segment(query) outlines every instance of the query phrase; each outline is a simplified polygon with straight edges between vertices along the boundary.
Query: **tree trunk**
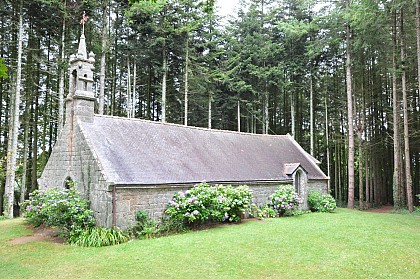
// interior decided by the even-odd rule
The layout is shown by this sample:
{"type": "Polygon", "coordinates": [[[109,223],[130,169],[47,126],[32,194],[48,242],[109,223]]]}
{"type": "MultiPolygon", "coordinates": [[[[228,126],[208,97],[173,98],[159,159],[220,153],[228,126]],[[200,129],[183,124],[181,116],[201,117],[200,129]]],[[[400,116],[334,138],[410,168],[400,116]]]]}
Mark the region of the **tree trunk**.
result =
{"type": "Polygon", "coordinates": [[[212,99],[213,99],[211,91],[209,91],[208,102],[208,128],[211,129],[212,127],[212,99]]]}
{"type": "Polygon", "coordinates": [[[365,157],[365,167],[366,171],[365,176],[365,189],[366,199],[365,197],[366,203],[366,209],[370,208],[370,188],[369,181],[370,171],[370,167],[368,164],[368,153],[366,150],[365,157]]]}
{"type": "Polygon", "coordinates": [[[21,191],[20,202],[22,203],[25,199],[26,192],[27,176],[28,154],[28,144],[29,138],[28,140],[30,125],[30,108],[31,98],[29,92],[28,92],[26,97],[25,104],[25,117],[24,138],[23,154],[22,167],[22,174],[21,187],[21,191]]]}
{"type": "Polygon", "coordinates": [[[416,28],[417,54],[417,58],[418,74],[417,79],[418,77],[418,86],[419,98],[420,96],[420,0],[416,0],[416,28]]]}
{"type": "Polygon", "coordinates": [[[186,39],[186,43],[185,48],[186,46],[185,59],[185,64],[184,83],[184,125],[187,126],[188,126],[188,80],[189,60],[189,35],[187,31],[186,39]]]}
{"type": "Polygon", "coordinates": [[[132,105],[131,98],[131,69],[129,58],[127,58],[127,117],[130,118],[131,118],[131,103],[132,105]]]}
{"type": "Polygon", "coordinates": [[[65,75],[63,65],[65,62],[65,32],[66,28],[65,17],[63,17],[63,21],[61,39],[61,48],[60,50],[61,54],[60,61],[62,65],[59,68],[59,80],[58,101],[58,133],[56,134],[60,134],[61,131],[64,123],[64,102],[65,80],[65,75]]]}
{"type": "MultiPolygon", "coordinates": [[[[348,208],[354,208],[354,141],[353,118],[353,113],[352,90],[352,83],[351,60],[350,31],[350,27],[349,22],[346,26],[346,74],[347,96],[348,122],[348,141],[348,149],[349,153],[348,158],[348,208]]],[[[347,0],[346,5],[346,9],[349,10],[350,0],[347,0]]]]}
{"type": "Polygon", "coordinates": [[[131,117],[133,118],[135,117],[136,109],[136,87],[137,71],[137,67],[136,62],[134,62],[133,67],[133,82],[132,91],[132,95],[131,102],[132,100],[131,109],[131,117]]]}
{"type": "Polygon", "coordinates": [[[21,0],[20,3],[19,21],[18,42],[18,59],[17,64],[16,85],[16,89],[14,101],[13,114],[13,119],[11,133],[9,136],[10,143],[10,150],[8,148],[6,181],[5,190],[6,201],[5,206],[5,210],[7,217],[13,218],[14,193],[15,175],[16,169],[17,151],[17,147],[19,124],[19,112],[21,84],[22,68],[22,57],[23,25],[23,20],[22,11],[23,1],[21,0]]]}
{"type": "Polygon", "coordinates": [[[402,206],[401,190],[401,185],[400,154],[399,122],[400,113],[399,110],[399,104],[397,88],[397,67],[396,56],[397,40],[396,36],[397,32],[396,27],[396,13],[394,10],[393,15],[393,19],[392,42],[393,46],[392,63],[392,69],[393,67],[392,76],[392,81],[393,103],[393,134],[394,156],[394,163],[393,186],[393,192],[394,208],[399,210],[402,206]]]}
{"type": "Polygon", "coordinates": [[[407,205],[410,212],[414,212],[412,189],[411,165],[409,142],[408,112],[407,97],[406,75],[405,64],[406,59],[405,54],[405,39],[404,26],[403,9],[401,9],[400,20],[400,49],[402,65],[402,77],[401,75],[402,83],[403,105],[404,127],[404,146],[405,168],[406,191],[407,199],[407,205]]]}
{"type": "Polygon", "coordinates": [[[237,108],[237,129],[239,133],[241,130],[241,117],[240,102],[239,97],[238,95],[237,108]]]}
{"type": "Polygon", "coordinates": [[[150,64],[148,64],[148,75],[147,92],[147,96],[146,113],[146,118],[147,120],[151,120],[151,101],[152,97],[151,96],[152,78],[152,68],[150,64]]]}
{"type": "Polygon", "coordinates": [[[311,69],[310,76],[310,153],[313,157],[314,155],[314,118],[313,99],[313,84],[312,75],[312,71],[311,69]]]}
{"type": "MultiPolygon", "coordinates": [[[[329,133],[328,124],[329,126],[328,117],[328,111],[327,100],[327,96],[325,96],[325,129],[326,145],[327,163],[327,176],[330,177],[330,158],[329,139],[329,133]]],[[[327,192],[330,193],[330,188],[331,184],[330,179],[328,179],[327,188],[327,192]]]]}
{"type": "MultiPolygon", "coordinates": [[[[360,110],[358,114],[359,116],[359,121],[357,129],[358,137],[359,141],[358,142],[358,154],[359,152],[358,158],[359,164],[358,168],[359,176],[359,209],[362,210],[364,209],[364,195],[363,174],[363,132],[365,128],[365,108],[364,87],[364,78],[362,78],[362,84],[361,88],[362,98],[362,107],[361,112],[360,110]]],[[[364,168],[367,169],[367,166],[364,168]]]]}
{"type": "Polygon", "coordinates": [[[101,43],[102,47],[101,51],[100,68],[100,88],[98,102],[98,113],[100,114],[104,114],[104,103],[105,85],[106,63],[107,40],[107,10],[108,2],[107,0],[103,0],[102,3],[102,18],[101,43]]]}
{"type": "Polygon", "coordinates": [[[162,91],[161,110],[161,120],[162,122],[166,122],[166,92],[167,68],[167,56],[166,49],[164,49],[162,53],[163,64],[162,67],[163,72],[162,81],[162,91]]]}
{"type": "Polygon", "coordinates": [[[291,97],[291,127],[292,137],[295,138],[295,134],[296,130],[295,129],[295,110],[294,99],[294,95],[292,92],[291,97]]]}

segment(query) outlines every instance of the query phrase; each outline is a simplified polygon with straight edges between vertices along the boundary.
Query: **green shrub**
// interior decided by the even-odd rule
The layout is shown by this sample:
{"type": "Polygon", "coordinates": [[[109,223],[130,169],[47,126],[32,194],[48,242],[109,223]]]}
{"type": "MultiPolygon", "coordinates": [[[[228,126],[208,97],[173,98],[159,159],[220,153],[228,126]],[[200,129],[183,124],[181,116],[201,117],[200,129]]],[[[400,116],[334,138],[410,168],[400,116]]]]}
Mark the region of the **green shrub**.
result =
{"type": "Polygon", "coordinates": [[[276,190],[274,194],[271,195],[269,199],[268,206],[272,207],[276,211],[279,216],[291,215],[294,210],[298,209],[298,207],[303,201],[301,197],[294,191],[294,187],[291,185],[282,185],[276,190]]]}
{"type": "Polygon", "coordinates": [[[116,228],[108,228],[95,227],[84,230],[76,236],[68,238],[68,242],[71,244],[84,247],[98,247],[116,245],[127,242],[130,238],[128,233],[120,230],[116,228]]]}
{"type": "Polygon", "coordinates": [[[250,214],[253,215],[251,216],[259,219],[270,218],[274,218],[277,216],[277,212],[271,207],[266,205],[262,207],[258,207],[256,204],[252,204],[250,210],[250,214]]]}
{"type": "Polygon", "coordinates": [[[135,237],[142,238],[151,238],[158,233],[158,229],[155,220],[151,219],[146,211],[138,211],[136,214],[136,222],[132,228],[131,230],[135,237]]]}
{"type": "Polygon", "coordinates": [[[157,222],[153,219],[151,219],[146,211],[138,211],[136,214],[136,223],[132,226],[131,230],[130,230],[133,236],[142,239],[146,238],[147,239],[167,235],[185,232],[187,229],[184,224],[184,223],[178,220],[173,219],[165,217],[160,220],[160,222],[157,222]]]}
{"type": "Polygon", "coordinates": [[[310,208],[312,211],[321,212],[327,212],[327,213],[331,212],[337,208],[336,202],[334,198],[329,194],[322,194],[318,191],[311,191],[308,196],[308,204],[310,208]]]}
{"type": "Polygon", "coordinates": [[[93,213],[88,207],[88,201],[80,197],[80,194],[72,186],[71,189],[57,190],[59,189],[48,189],[43,191],[37,190],[29,194],[29,200],[25,201],[22,205],[23,212],[29,222],[35,226],[38,226],[42,224],[59,228],[61,234],[66,237],[72,236],[76,235],[86,229],[92,228],[95,224],[94,220],[93,213]]]}
{"type": "Polygon", "coordinates": [[[174,219],[169,218],[166,216],[163,217],[161,221],[158,225],[158,235],[161,236],[182,233],[188,231],[188,229],[185,225],[184,222],[174,219]]]}
{"type": "Polygon", "coordinates": [[[202,183],[184,192],[178,192],[174,194],[173,198],[168,204],[165,212],[171,219],[180,221],[190,225],[205,222],[221,222],[225,221],[232,222],[237,222],[241,220],[241,214],[248,208],[252,198],[252,194],[246,185],[237,187],[219,185],[211,186],[205,183],[202,183]]]}

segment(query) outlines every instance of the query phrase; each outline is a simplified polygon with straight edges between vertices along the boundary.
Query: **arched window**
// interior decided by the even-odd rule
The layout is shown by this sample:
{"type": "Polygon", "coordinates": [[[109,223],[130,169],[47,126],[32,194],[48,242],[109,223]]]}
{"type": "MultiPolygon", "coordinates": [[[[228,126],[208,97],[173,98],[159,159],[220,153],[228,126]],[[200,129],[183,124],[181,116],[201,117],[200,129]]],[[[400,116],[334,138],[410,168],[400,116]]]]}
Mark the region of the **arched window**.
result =
{"type": "Polygon", "coordinates": [[[301,170],[297,170],[295,176],[294,181],[295,191],[297,194],[301,194],[301,188],[302,184],[301,186],[302,180],[302,172],[301,170]]]}
{"type": "MultiPolygon", "coordinates": [[[[83,84],[83,90],[86,91],[87,91],[87,81],[85,80],[83,84]]],[[[87,78],[87,74],[84,74],[84,78],[87,78]]]]}
{"type": "Polygon", "coordinates": [[[75,70],[74,69],[71,76],[70,91],[70,96],[73,96],[76,90],[77,84],[76,86],[77,80],[77,71],[75,70]]]}
{"type": "Polygon", "coordinates": [[[74,183],[72,179],[70,178],[72,177],[67,177],[64,182],[65,189],[69,189],[74,186],[74,183]]]}

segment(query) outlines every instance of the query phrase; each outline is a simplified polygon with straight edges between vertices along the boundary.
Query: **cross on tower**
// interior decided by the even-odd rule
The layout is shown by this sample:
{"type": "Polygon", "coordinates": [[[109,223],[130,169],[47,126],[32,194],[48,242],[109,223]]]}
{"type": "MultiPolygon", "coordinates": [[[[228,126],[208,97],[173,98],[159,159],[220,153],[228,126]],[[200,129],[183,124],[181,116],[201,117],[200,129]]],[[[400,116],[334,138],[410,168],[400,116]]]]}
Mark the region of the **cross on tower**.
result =
{"type": "Polygon", "coordinates": [[[88,21],[88,17],[85,12],[86,11],[83,11],[82,20],[81,18],[80,23],[82,26],[82,34],[84,34],[84,26],[87,21],[88,21]]]}

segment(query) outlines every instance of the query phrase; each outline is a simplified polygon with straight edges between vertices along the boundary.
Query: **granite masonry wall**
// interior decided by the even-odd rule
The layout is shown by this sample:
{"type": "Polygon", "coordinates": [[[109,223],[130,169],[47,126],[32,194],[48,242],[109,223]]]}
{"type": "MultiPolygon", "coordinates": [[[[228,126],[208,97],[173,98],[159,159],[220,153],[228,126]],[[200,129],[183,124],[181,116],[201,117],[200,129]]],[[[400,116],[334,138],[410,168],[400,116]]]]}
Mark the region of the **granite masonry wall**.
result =
{"type": "MultiPolygon", "coordinates": [[[[119,187],[116,188],[116,224],[121,228],[126,228],[135,222],[135,214],[139,211],[144,211],[148,212],[151,218],[159,219],[163,215],[166,205],[172,198],[175,192],[188,190],[192,186],[188,185],[182,186],[151,186],[145,187],[141,186],[119,187]]],[[[266,204],[270,195],[273,194],[280,184],[281,183],[274,183],[272,184],[248,184],[248,186],[253,192],[253,200],[252,202],[259,206],[262,206],[266,204]]],[[[311,190],[319,190],[326,194],[327,184],[325,180],[320,180],[318,181],[310,181],[306,184],[304,189],[311,190]]],[[[305,202],[307,199],[307,190],[303,194],[305,202]]],[[[307,204],[302,205],[302,209],[307,209],[307,204]]]]}
{"type": "Polygon", "coordinates": [[[97,225],[110,227],[112,224],[112,193],[109,189],[109,184],[102,172],[99,163],[92,150],[89,143],[84,136],[77,121],[74,126],[70,128],[70,123],[66,123],[53,149],[53,151],[43,172],[38,181],[40,189],[53,188],[65,189],[65,180],[69,178],[76,183],[77,188],[83,197],[89,200],[92,211],[93,210],[97,225]],[[71,134],[75,135],[72,138],[71,134]]]}

